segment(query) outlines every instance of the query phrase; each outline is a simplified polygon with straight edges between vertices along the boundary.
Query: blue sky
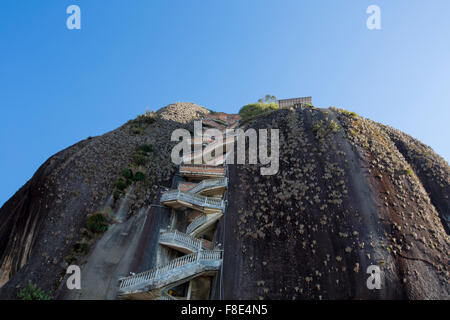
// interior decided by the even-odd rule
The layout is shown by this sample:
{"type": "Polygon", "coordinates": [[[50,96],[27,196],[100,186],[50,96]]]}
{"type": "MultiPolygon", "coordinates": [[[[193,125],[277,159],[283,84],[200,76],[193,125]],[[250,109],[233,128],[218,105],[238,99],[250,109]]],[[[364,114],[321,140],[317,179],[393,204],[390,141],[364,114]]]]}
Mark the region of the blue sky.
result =
{"type": "Polygon", "coordinates": [[[13,195],[51,155],[89,136],[99,135],[116,128],[149,108],[155,110],[175,101],[191,101],[217,111],[236,113],[242,105],[256,100],[267,93],[283,98],[312,95],[314,105],[321,107],[338,106],[400,129],[423,141],[446,159],[450,160],[450,50],[450,0],[421,1],[417,0],[349,0],[267,1],[263,0],[189,1],[159,0],[50,0],[30,1],[2,0],[0,7],[0,139],[1,147],[0,168],[2,176],[0,187],[0,205],[13,195]],[[79,5],[82,13],[82,30],[68,30],[66,26],[66,8],[73,4],[79,5]],[[382,30],[368,30],[366,8],[373,4],[380,5],[382,30]]]}

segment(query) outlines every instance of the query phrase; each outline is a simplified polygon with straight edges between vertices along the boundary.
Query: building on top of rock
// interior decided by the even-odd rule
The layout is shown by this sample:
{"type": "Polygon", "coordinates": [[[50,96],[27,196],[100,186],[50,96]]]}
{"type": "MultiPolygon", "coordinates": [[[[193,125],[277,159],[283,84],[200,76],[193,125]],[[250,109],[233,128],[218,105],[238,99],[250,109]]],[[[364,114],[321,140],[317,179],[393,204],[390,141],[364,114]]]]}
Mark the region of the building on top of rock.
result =
{"type": "Polygon", "coordinates": [[[303,97],[286,99],[278,100],[277,102],[279,106],[280,109],[288,109],[294,107],[301,107],[306,104],[307,104],[311,105],[312,99],[312,97],[308,96],[310,97],[303,97]]]}

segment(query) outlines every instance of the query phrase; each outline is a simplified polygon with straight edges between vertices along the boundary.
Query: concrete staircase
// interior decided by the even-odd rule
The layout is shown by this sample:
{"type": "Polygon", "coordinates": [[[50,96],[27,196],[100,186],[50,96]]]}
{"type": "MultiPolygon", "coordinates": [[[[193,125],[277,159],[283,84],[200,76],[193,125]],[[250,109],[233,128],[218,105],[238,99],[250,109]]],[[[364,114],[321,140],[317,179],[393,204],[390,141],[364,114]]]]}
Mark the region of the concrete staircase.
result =
{"type": "MultiPolygon", "coordinates": [[[[225,213],[226,205],[224,198],[228,185],[227,170],[225,165],[226,155],[217,156],[210,164],[195,164],[189,163],[193,159],[202,158],[204,151],[210,151],[227,145],[235,141],[236,136],[229,136],[222,140],[215,140],[210,137],[202,141],[193,139],[193,143],[204,146],[202,152],[192,153],[179,168],[180,176],[187,180],[179,183],[178,190],[169,190],[161,195],[160,202],[174,210],[194,210],[202,213],[193,220],[187,227],[185,233],[175,230],[162,230],[158,241],[160,245],[185,254],[164,264],[158,266],[150,270],[120,279],[119,292],[119,297],[125,299],[178,300],[208,297],[210,288],[211,279],[221,267],[224,252],[215,248],[212,242],[201,238],[213,234],[216,224],[225,213]],[[189,284],[186,297],[175,297],[170,294],[171,288],[175,288],[188,282],[189,284]]],[[[220,124],[213,119],[203,119],[204,125],[218,129],[223,132],[227,129],[226,114],[220,124]]],[[[236,118],[230,117],[229,125],[235,127],[237,123],[236,118]]]]}

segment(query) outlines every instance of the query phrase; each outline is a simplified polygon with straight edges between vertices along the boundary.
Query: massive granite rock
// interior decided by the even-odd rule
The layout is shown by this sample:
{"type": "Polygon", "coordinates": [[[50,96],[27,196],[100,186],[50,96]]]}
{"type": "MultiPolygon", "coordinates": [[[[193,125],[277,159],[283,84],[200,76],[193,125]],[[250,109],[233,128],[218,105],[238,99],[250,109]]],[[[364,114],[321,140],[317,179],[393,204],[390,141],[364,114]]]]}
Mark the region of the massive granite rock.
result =
{"type": "Polygon", "coordinates": [[[18,291],[29,283],[35,284],[46,292],[55,293],[65,275],[68,262],[86,263],[85,258],[76,249],[94,246],[98,237],[86,230],[86,218],[97,212],[107,212],[115,223],[136,215],[150,204],[161,186],[170,186],[176,166],[171,163],[170,156],[173,144],[170,139],[173,130],[179,128],[193,129],[189,125],[193,119],[209,113],[207,109],[191,103],[174,103],[154,113],[149,112],[104,135],[86,139],[50,157],[37,171],[34,175],[0,210],[0,298],[16,298],[18,291]],[[115,182],[121,175],[121,171],[128,168],[145,173],[147,179],[133,183],[118,199],[114,199],[115,182]],[[146,157],[146,163],[136,162],[135,156],[137,148],[143,145],[151,145],[152,150],[146,157]]]}
{"type": "MultiPolygon", "coordinates": [[[[230,178],[227,210],[217,229],[216,240],[222,243],[225,249],[223,267],[216,277],[211,299],[448,299],[450,290],[449,262],[450,170],[448,164],[428,147],[402,132],[339,109],[304,108],[276,111],[247,122],[245,128],[280,129],[280,167],[277,175],[260,176],[260,165],[229,165],[230,178]],[[369,265],[378,265],[382,273],[381,290],[369,290],[366,285],[369,265]]],[[[110,289],[117,281],[117,274],[126,272],[131,259],[145,250],[155,250],[159,224],[168,223],[165,217],[153,216],[147,220],[142,217],[162,187],[170,187],[176,169],[169,159],[172,146],[170,135],[175,128],[192,129],[192,121],[209,113],[208,109],[189,103],[176,103],[162,109],[155,114],[144,115],[105,135],[84,140],[51,157],[36,173],[0,210],[0,287],[0,298],[16,298],[18,290],[30,282],[53,294],[54,298],[115,298],[110,289]],[[93,289],[85,294],[72,294],[61,291],[68,260],[84,266],[85,271],[93,289]],[[107,212],[113,225],[105,235],[93,235],[85,229],[87,217],[98,211],[107,212]],[[114,200],[115,181],[126,167],[144,172],[147,178],[143,181],[136,181],[114,200]],[[153,146],[146,163],[134,164],[137,147],[145,144],[153,146]],[[86,243],[93,248],[87,256],[73,250],[86,243]],[[138,225],[145,220],[146,227],[138,225]]],[[[133,266],[135,272],[145,264],[133,266]]]]}
{"type": "Polygon", "coordinates": [[[281,110],[249,123],[246,127],[255,129],[274,128],[280,129],[280,169],[277,175],[261,176],[256,165],[230,166],[229,206],[218,236],[224,243],[225,254],[221,281],[216,284],[215,297],[220,291],[225,299],[450,299],[449,259],[450,169],[447,163],[429,148],[406,134],[343,110],[306,108],[294,110],[281,110]],[[370,265],[378,265],[381,271],[381,290],[369,290],[366,284],[369,275],[365,272],[370,265]]]}

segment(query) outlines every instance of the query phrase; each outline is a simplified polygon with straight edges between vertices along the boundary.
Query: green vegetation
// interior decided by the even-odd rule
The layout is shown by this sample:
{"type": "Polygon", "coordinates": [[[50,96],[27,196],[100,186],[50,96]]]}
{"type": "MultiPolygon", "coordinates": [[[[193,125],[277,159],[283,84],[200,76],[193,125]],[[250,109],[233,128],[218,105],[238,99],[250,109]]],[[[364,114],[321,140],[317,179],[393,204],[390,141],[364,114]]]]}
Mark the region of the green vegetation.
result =
{"type": "Polygon", "coordinates": [[[157,121],[160,117],[159,115],[154,112],[147,110],[144,114],[140,115],[135,119],[129,121],[128,123],[130,126],[130,133],[135,134],[141,134],[148,125],[152,124],[157,121]]]}
{"type": "Polygon", "coordinates": [[[240,109],[239,114],[242,118],[243,121],[249,120],[249,119],[261,114],[273,111],[280,108],[276,102],[276,96],[267,95],[263,98],[258,100],[258,102],[245,105],[240,109]]]}
{"type": "Polygon", "coordinates": [[[47,294],[42,290],[36,286],[32,284],[30,284],[26,287],[21,289],[18,294],[18,298],[22,300],[52,300],[52,299],[49,294],[47,294]]]}
{"type": "Polygon", "coordinates": [[[101,213],[96,213],[91,216],[87,219],[86,226],[88,230],[94,233],[100,233],[105,232],[108,228],[109,223],[105,215],[101,213]]]}
{"type": "Polygon", "coordinates": [[[359,117],[357,113],[348,111],[343,109],[342,108],[342,113],[350,117],[355,118],[359,117]]]}
{"type": "Polygon", "coordinates": [[[128,187],[129,183],[121,178],[118,178],[115,182],[114,184],[117,189],[122,191],[124,190],[128,187]]]}
{"type": "Polygon", "coordinates": [[[132,127],[131,132],[132,134],[137,135],[141,134],[142,133],[144,129],[141,127],[132,127]]]}
{"type": "Polygon", "coordinates": [[[137,151],[140,153],[146,154],[154,151],[154,149],[153,145],[146,144],[142,144],[144,145],[141,145],[137,147],[137,151]]]}
{"type": "Polygon", "coordinates": [[[125,179],[129,180],[133,179],[133,173],[131,169],[126,169],[122,170],[122,175],[125,179]]]}
{"type": "Polygon", "coordinates": [[[148,154],[154,151],[154,145],[144,144],[142,145],[141,145],[136,148],[136,152],[133,156],[133,163],[137,166],[139,166],[147,164],[149,159],[148,158],[148,154]]]}
{"type": "Polygon", "coordinates": [[[86,255],[90,250],[90,244],[86,242],[77,242],[73,247],[73,251],[78,254],[86,255]]]}
{"type": "Polygon", "coordinates": [[[133,164],[135,164],[137,166],[142,166],[148,163],[148,159],[145,154],[139,153],[137,153],[133,155],[133,164]]]}
{"type": "MultiPolygon", "coordinates": [[[[81,255],[85,256],[84,255],[88,254],[91,248],[91,244],[88,242],[90,237],[92,236],[86,236],[84,233],[83,238],[80,242],[75,243],[72,247],[69,255],[65,257],[65,260],[68,265],[75,263],[77,260],[77,256],[81,255]]],[[[92,234],[88,231],[86,233],[92,234]]]]}
{"type": "Polygon", "coordinates": [[[117,201],[122,196],[122,192],[120,190],[116,189],[113,192],[113,197],[114,201],[117,201]]]}
{"type": "Polygon", "coordinates": [[[258,99],[258,103],[276,103],[277,99],[276,96],[268,94],[266,94],[264,98],[258,99]]]}
{"type": "Polygon", "coordinates": [[[139,171],[134,174],[133,179],[135,181],[144,181],[146,179],[146,175],[143,173],[139,171]]]}
{"type": "Polygon", "coordinates": [[[331,120],[329,124],[329,130],[332,132],[337,132],[340,128],[338,124],[333,120],[331,120]]]}
{"type": "Polygon", "coordinates": [[[121,177],[117,178],[114,184],[116,189],[113,192],[113,197],[115,202],[120,199],[124,192],[123,191],[127,188],[134,182],[145,181],[147,177],[144,172],[138,171],[134,173],[132,172],[139,169],[137,168],[145,165],[150,161],[149,156],[155,151],[154,145],[150,144],[143,144],[136,147],[136,152],[133,154],[132,159],[131,168],[126,168],[121,171],[121,177]]]}
{"type": "Polygon", "coordinates": [[[323,120],[319,120],[319,121],[314,122],[312,126],[312,130],[316,135],[317,138],[323,138],[329,135],[330,133],[339,131],[340,127],[339,126],[334,120],[330,120],[326,125],[323,120]]]}
{"type": "Polygon", "coordinates": [[[74,264],[72,263],[76,262],[76,258],[74,253],[72,253],[67,256],[65,258],[66,263],[69,265],[74,264]]]}

